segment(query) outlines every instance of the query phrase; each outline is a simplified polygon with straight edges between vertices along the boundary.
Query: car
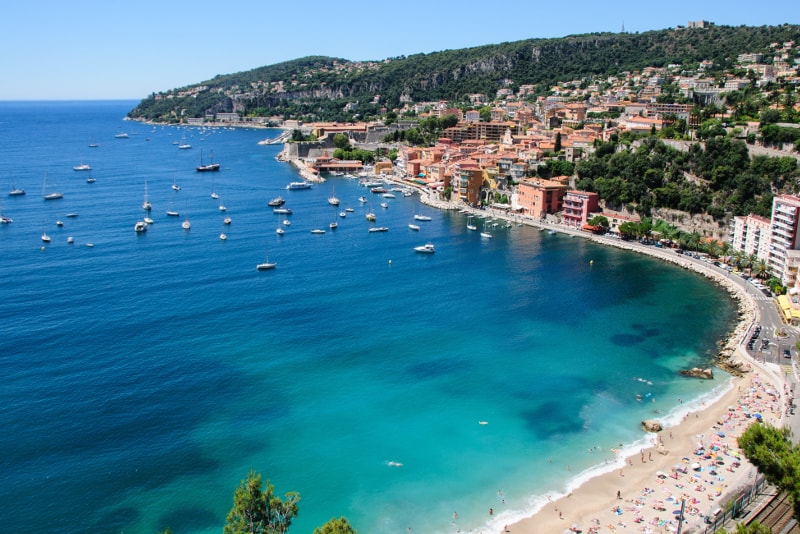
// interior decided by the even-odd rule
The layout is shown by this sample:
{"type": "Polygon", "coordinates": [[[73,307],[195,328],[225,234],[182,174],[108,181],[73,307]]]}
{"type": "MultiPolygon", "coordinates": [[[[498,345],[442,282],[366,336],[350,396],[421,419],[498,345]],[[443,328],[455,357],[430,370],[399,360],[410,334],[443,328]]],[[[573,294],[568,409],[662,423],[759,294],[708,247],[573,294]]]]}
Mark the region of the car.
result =
{"type": "Polygon", "coordinates": [[[791,353],[789,349],[784,349],[783,354],[784,357],[787,358],[791,358],[791,353]]]}

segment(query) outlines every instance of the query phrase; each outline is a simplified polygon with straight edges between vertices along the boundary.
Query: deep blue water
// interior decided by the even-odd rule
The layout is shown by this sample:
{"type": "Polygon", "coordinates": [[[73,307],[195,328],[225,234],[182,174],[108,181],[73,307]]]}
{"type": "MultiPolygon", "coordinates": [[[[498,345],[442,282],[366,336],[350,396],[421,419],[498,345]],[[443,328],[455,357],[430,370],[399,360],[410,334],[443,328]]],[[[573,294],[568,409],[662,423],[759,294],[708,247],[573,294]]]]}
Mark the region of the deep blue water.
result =
{"type": "Polygon", "coordinates": [[[237,483],[253,468],[272,481],[278,493],[297,490],[303,498],[293,532],[309,532],[331,517],[346,515],[361,533],[480,531],[492,506],[496,524],[510,523],[587,476],[592,467],[614,459],[608,449],[622,443],[638,451],[641,418],[677,418],[680,410],[717,393],[725,379],[709,383],[679,378],[677,369],[705,364],[735,319],[735,309],[722,290],[695,275],[652,259],[527,227],[495,227],[492,241],[465,230],[464,215],[437,211],[398,195],[387,210],[356,181],[337,177],[306,191],[285,191],[286,184],[298,178],[293,168],[274,159],[281,147],[256,145],[277,131],[188,128],[185,133],[192,150],[176,149],[183,130],[122,121],[135,102],[0,102],[0,209],[15,222],[0,226],[0,369],[4,381],[0,393],[0,531],[152,532],[169,527],[174,532],[220,532],[237,483]],[[280,193],[294,212],[284,237],[274,233],[283,218],[273,214],[266,201],[280,193]],[[140,218],[146,181],[154,223],[145,235],[135,235],[133,225],[140,218]],[[223,166],[219,173],[195,173],[202,151],[223,166]],[[389,231],[368,234],[367,207],[389,231]],[[417,212],[433,216],[417,233],[406,228],[417,212]],[[431,240],[437,247],[434,255],[415,254],[411,248],[431,240]],[[63,200],[42,200],[44,177],[48,189],[64,192],[63,200]],[[321,236],[309,233],[335,219],[340,227],[321,236]],[[326,203],[333,186],[343,204],[336,210],[326,203]],[[276,270],[256,272],[267,252],[276,270]],[[24,197],[4,196],[13,184],[28,191],[24,197]],[[210,191],[217,190],[228,211],[221,213],[210,191]],[[94,167],[89,173],[71,170],[81,161],[94,167]],[[348,205],[356,210],[342,220],[336,214],[348,205]],[[187,233],[179,225],[187,215],[193,227],[187,233]],[[357,202],[361,194],[370,195],[371,207],[357,202]],[[167,208],[182,212],[178,219],[165,216],[167,208]],[[43,248],[43,229],[53,240],[43,248]]]}

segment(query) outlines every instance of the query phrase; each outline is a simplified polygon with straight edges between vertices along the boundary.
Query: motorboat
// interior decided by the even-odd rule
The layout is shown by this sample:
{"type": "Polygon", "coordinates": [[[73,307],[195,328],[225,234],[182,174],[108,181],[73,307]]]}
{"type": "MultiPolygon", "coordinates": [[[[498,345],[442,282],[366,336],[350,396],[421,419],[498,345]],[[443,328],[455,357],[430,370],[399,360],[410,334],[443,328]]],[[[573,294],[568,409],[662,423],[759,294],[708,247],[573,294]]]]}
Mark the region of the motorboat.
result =
{"type": "Polygon", "coordinates": [[[276,230],[276,234],[279,235],[284,235],[285,232],[284,232],[283,228],[278,227],[276,230]]]}
{"type": "Polygon", "coordinates": [[[66,216],[68,218],[75,218],[79,215],[77,213],[71,212],[69,213],[67,213],[66,216]]]}
{"type": "Polygon", "coordinates": [[[389,205],[390,204],[383,202],[385,203],[381,203],[380,206],[385,209],[388,209],[389,205]]]}
{"type": "Polygon", "coordinates": [[[484,231],[480,233],[480,236],[483,238],[492,238],[493,236],[492,234],[484,231]]]}
{"type": "Polygon", "coordinates": [[[429,254],[435,252],[435,248],[433,244],[431,243],[427,243],[427,244],[420,246],[414,247],[414,250],[419,253],[425,253],[429,254]]]}
{"type": "Polygon", "coordinates": [[[272,199],[268,202],[268,206],[273,207],[278,207],[282,206],[285,202],[285,198],[284,200],[281,196],[279,196],[272,199]]]}
{"type": "Polygon", "coordinates": [[[72,236],[68,236],[67,241],[68,244],[74,244],[74,238],[72,236]]]}
{"type": "Polygon", "coordinates": [[[134,231],[137,233],[143,233],[147,231],[147,223],[143,221],[137,221],[134,226],[134,231]]]}
{"type": "Polygon", "coordinates": [[[325,232],[325,230],[323,229],[312,229],[311,232],[313,234],[324,234],[325,232]]]}
{"type": "Polygon", "coordinates": [[[430,221],[433,219],[429,216],[416,214],[415,216],[414,214],[414,219],[418,221],[430,221]]]}
{"type": "Polygon", "coordinates": [[[333,222],[329,224],[329,228],[332,230],[336,229],[338,227],[338,223],[337,222],[333,222]]]}
{"type": "Polygon", "coordinates": [[[226,217],[223,221],[224,224],[226,225],[230,225],[231,223],[232,222],[230,217],[226,217]]]}
{"type": "Polygon", "coordinates": [[[284,219],[282,222],[283,225],[286,226],[290,226],[291,224],[291,223],[288,219],[284,219]]]}
{"type": "Polygon", "coordinates": [[[420,230],[420,226],[413,224],[409,224],[408,226],[410,230],[418,231],[420,230]]]}
{"type": "Polygon", "coordinates": [[[13,219],[4,215],[1,215],[0,213],[0,224],[8,224],[13,222],[13,219]]]}
{"type": "Polygon", "coordinates": [[[191,228],[191,224],[188,218],[186,220],[185,219],[181,225],[184,230],[188,230],[191,228]]]}
{"type": "Polygon", "coordinates": [[[220,237],[219,235],[220,240],[224,241],[227,240],[227,235],[224,233],[220,233],[220,237]]]}
{"type": "Polygon", "coordinates": [[[376,187],[369,190],[374,194],[383,194],[387,192],[387,190],[381,187],[376,187]]]}
{"type": "Polygon", "coordinates": [[[374,227],[367,230],[371,233],[380,232],[387,232],[389,228],[385,227],[374,227]]]}
{"type": "Polygon", "coordinates": [[[86,182],[91,184],[96,182],[96,179],[94,177],[90,177],[86,179],[86,182]]]}
{"type": "Polygon", "coordinates": [[[287,215],[292,214],[292,210],[288,208],[274,208],[272,213],[279,214],[285,214],[287,215]]]}
{"type": "Polygon", "coordinates": [[[343,211],[339,213],[340,218],[345,218],[347,214],[345,211],[343,211]]]}
{"type": "Polygon", "coordinates": [[[286,187],[287,190],[296,190],[309,189],[311,188],[311,184],[309,182],[303,181],[301,182],[293,182],[289,183],[286,187]]]}
{"type": "Polygon", "coordinates": [[[88,171],[92,170],[91,166],[89,164],[85,164],[81,163],[82,164],[73,167],[74,172],[75,171],[88,171]]]}
{"type": "Polygon", "coordinates": [[[149,225],[153,224],[153,219],[149,217],[144,217],[143,219],[145,223],[146,223],[149,225]]]}
{"type": "Polygon", "coordinates": [[[362,203],[366,203],[367,201],[367,199],[364,195],[360,196],[358,200],[362,203]]]}
{"type": "Polygon", "coordinates": [[[389,192],[385,193],[384,193],[381,195],[383,198],[392,199],[396,198],[396,195],[392,193],[387,193],[389,192]]]}
{"type": "Polygon", "coordinates": [[[115,138],[120,139],[125,139],[129,138],[129,136],[128,134],[124,132],[120,132],[115,135],[115,138]]]}
{"type": "Polygon", "coordinates": [[[63,221],[61,221],[60,219],[56,221],[56,225],[59,227],[62,227],[63,225],[63,221]]]}
{"type": "Polygon", "coordinates": [[[354,209],[350,207],[347,207],[345,210],[345,212],[350,213],[354,212],[354,209]]]}
{"type": "Polygon", "coordinates": [[[166,210],[166,215],[169,216],[174,217],[178,217],[180,212],[172,210],[168,210],[167,212],[166,210]]]}

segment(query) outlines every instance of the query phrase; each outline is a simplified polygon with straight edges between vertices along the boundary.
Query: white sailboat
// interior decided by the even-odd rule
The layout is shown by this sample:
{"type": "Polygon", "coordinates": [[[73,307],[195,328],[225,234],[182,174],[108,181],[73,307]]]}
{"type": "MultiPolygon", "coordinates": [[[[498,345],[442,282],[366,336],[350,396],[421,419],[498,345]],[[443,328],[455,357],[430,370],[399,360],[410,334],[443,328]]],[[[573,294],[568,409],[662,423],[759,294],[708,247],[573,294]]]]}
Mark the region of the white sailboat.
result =
{"type": "Polygon", "coordinates": [[[63,193],[57,192],[46,193],[46,186],[47,176],[45,172],[42,195],[44,200],[50,200],[59,199],[63,198],[63,193]]]}
{"type": "Polygon", "coordinates": [[[340,204],[340,200],[335,196],[335,192],[333,187],[332,186],[331,194],[328,199],[328,203],[333,206],[337,206],[340,204]]]}
{"type": "Polygon", "coordinates": [[[173,178],[173,183],[171,187],[174,191],[180,191],[181,189],[181,187],[175,183],[175,178],[173,178]]]}
{"type": "Polygon", "coordinates": [[[21,196],[25,195],[25,191],[21,188],[17,188],[14,183],[13,176],[11,178],[11,189],[8,194],[10,196],[21,196]]]}
{"type": "Polygon", "coordinates": [[[471,216],[468,217],[467,225],[467,229],[470,230],[475,231],[477,230],[477,226],[472,224],[471,221],[471,216]]]}
{"type": "Polygon", "coordinates": [[[212,191],[211,195],[210,195],[212,199],[218,199],[219,197],[215,190],[214,181],[213,176],[212,178],[212,191]]]}
{"type": "Polygon", "coordinates": [[[188,202],[187,204],[187,214],[185,219],[181,225],[184,230],[190,230],[191,226],[191,224],[188,217],[188,202]]]}
{"type": "Polygon", "coordinates": [[[180,142],[178,145],[178,149],[191,149],[192,147],[193,146],[186,141],[185,132],[183,132],[180,142]]]}
{"type": "Polygon", "coordinates": [[[142,208],[147,211],[150,211],[152,208],[150,201],[149,203],[148,194],[147,183],[145,180],[144,189],[144,200],[143,198],[142,208]]]}
{"type": "Polygon", "coordinates": [[[261,271],[264,270],[268,270],[273,269],[276,267],[276,263],[272,262],[269,262],[268,258],[268,254],[266,254],[265,257],[265,261],[266,262],[257,264],[257,270],[261,271]]]}

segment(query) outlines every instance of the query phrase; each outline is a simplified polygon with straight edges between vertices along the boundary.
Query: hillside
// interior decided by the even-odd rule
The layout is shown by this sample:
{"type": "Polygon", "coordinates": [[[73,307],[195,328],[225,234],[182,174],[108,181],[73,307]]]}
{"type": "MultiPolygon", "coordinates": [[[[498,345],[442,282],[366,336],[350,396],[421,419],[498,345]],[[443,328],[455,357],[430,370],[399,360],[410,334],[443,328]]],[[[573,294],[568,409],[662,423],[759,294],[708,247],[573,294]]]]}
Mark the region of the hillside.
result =
{"type": "Polygon", "coordinates": [[[322,56],[308,57],[237,73],[219,76],[197,84],[150,95],[128,114],[130,118],[169,122],[211,113],[235,111],[244,115],[265,116],[276,115],[313,120],[347,120],[378,115],[382,107],[391,111],[406,102],[446,100],[463,102],[469,94],[482,93],[492,99],[499,88],[515,89],[522,85],[535,85],[538,93],[543,94],[556,82],[614,75],[621,72],[678,64],[694,69],[702,60],[713,60],[715,70],[731,69],[739,53],[769,52],[769,44],[800,40],[800,26],[786,24],[779,26],[745,27],[714,26],[703,29],[669,29],[637,33],[595,33],[552,39],[534,39],[367,62],[357,62],[322,56]]]}

